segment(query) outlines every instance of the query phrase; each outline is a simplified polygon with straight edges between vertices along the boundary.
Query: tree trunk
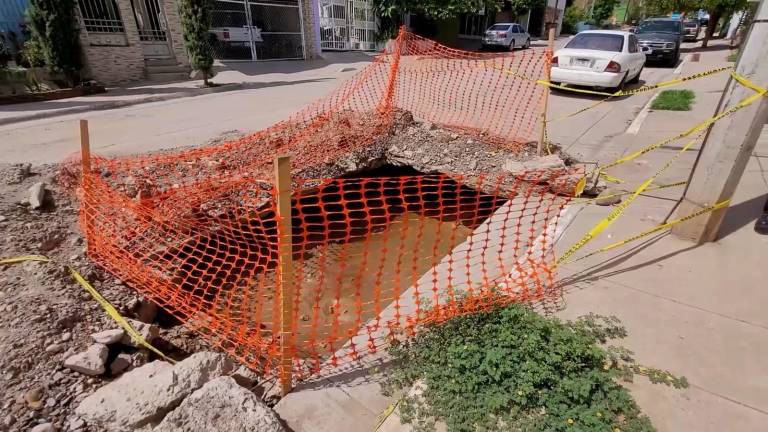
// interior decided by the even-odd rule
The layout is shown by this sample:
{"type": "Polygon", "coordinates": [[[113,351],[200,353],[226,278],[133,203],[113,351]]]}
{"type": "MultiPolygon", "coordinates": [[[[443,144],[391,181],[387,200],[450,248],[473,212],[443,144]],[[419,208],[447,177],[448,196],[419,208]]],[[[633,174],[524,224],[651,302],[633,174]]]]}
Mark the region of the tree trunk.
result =
{"type": "Polygon", "coordinates": [[[708,45],[708,43],[712,36],[719,20],[720,20],[722,13],[720,9],[713,9],[715,10],[708,11],[709,15],[709,20],[705,34],[705,35],[702,41],[702,48],[706,48],[708,45]]]}

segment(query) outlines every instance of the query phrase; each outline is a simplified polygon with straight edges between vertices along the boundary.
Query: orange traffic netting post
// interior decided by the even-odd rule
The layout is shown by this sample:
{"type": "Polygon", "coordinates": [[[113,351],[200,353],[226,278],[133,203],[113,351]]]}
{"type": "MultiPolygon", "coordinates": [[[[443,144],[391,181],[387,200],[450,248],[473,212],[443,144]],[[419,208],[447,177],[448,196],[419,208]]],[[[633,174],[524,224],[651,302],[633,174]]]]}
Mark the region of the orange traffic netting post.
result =
{"type": "Polygon", "coordinates": [[[535,157],[544,87],[522,77],[545,79],[549,56],[543,48],[506,53],[478,53],[455,50],[402,30],[382,54],[334,92],[274,126],[239,139],[212,146],[146,155],[110,158],[93,155],[80,180],[81,220],[91,259],[153,301],[211,342],[253,369],[279,376],[284,392],[295,381],[379,354],[387,343],[418,331],[420,326],[514,302],[533,302],[554,296],[554,233],[562,209],[570,201],[575,168],[562,166],[526,168],[525,161],[535,157]],[[474,159],[460,170],[447,159],[451,150],[462,159],[474,159]],[[468,153],[470,148],[482,148],[484,153],[468,153]]]}

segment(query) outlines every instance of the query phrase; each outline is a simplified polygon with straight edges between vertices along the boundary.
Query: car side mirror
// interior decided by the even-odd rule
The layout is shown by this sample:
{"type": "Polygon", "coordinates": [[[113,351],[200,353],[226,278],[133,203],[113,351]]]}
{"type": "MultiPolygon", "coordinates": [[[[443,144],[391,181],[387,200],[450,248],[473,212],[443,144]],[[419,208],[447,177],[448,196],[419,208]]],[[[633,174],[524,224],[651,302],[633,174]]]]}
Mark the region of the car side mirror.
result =
{"type": "Polygon", "coordinates": [[[653,50],[650,47],[644,46],[642,47],[641,48],[641,52],[645,53],[649,53],[653,50]]]}

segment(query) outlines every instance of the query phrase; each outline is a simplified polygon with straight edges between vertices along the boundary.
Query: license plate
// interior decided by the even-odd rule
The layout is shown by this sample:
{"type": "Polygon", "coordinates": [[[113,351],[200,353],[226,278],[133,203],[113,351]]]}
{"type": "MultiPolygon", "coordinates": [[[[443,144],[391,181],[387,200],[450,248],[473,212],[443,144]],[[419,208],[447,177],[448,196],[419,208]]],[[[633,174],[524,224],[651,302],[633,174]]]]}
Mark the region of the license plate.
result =
{"type": "Polygon", "coordinates": [[[573,65],[577,66],[588,67],[590,66],[590,61],[589,59],[585,59],[575,58],[577,59],[573,59],[573,65]]]}

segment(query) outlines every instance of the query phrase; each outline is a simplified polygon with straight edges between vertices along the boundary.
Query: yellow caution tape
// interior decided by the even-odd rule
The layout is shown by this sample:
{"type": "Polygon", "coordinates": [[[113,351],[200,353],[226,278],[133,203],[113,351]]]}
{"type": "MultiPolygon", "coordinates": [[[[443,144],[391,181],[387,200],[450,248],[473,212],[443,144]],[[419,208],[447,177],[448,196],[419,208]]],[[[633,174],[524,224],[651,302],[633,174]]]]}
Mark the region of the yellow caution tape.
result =
{"type": "Polygon", "coordinates": [[[612,183],[618,184],[625,183],[625,181],[617,177],[611,175],[602,171],[600,171],[600,177],[601,177],[606,181],[612,183]]]}
{"type": "Polygon", "coordinates": [[[734,71],[730,73],[734,79],[742,85],[755,91],[762,94],[768,92],[768,89],[759,86],[755,84],[742,75],[738,74],[738,73],[734,71]]]}
{"type": "Polygon", "coordinates": [[[756,93],[744,99],[732,107],[672,137],[660,141],[630,154],[606,165],[600,168],[602,170],[630,161],[642,155],[651,151],[697,132],[703,132],[711,125],[717,121],[738,111],[750,105],[765,95],[767,93],[756,93]]]}
{"type": "MultiPolygon", "coordinates": [[[[68,265],[67,267],[70,273],[75,280],[92,295],[103,308],[111,318],[115,320],[126,332],[136,342],[153,352],[172,364],[176,362],[162,353],[148,342],[124,319],[111,303],[106,300],[78,271],[68,265]]],[[[27,261],[52,262],[52,260],[44,256],[38,255],[27,255],[0,260],[0,265],[15,264],[27,261]]]]}
{"type": "Polygon", "coordinates": [[[90,293],[104,309],[110,317],[114,319],[126,332],[133,340],[161,357],[172,364],[175,362],[153,346],[142,337],[120,314],[88,281],[83,278],[81,274],[71,267],[67,267],[74,279],[90,293]]]}
{"type": "Polygon", "coordinates": [[[27,255],[18,257],[3,259],[0,260],[0,265],[14,264],[23,262],[27,261],[31,261],[50,262],[51,260],[45,256],[37,255],[27,255]]]}
{"type": "MultiPolygon", "coordinates": [[[[615,197],[624,196],[633,192],[630,191],[596,197],[590,198],[585,198],[572,202],[575,204],[587,204],[593,202],[598,199],[605,199],[615,197]]],[[[658,190],[680,186],[687,184],[687,181],[682,181],[674,183],[651,187],[648,187],[644,192],[649,192],[658,190]]]]}
{"type": "Polygon", "coordinates": [[[378,421],[376,426],[373,432],[378,432],[383,424],[391,415],[396,409],[399,405],[403,399],[403,396],[395,402],[389,405],[378,417],[378,421]]]}
{"type": "Polygon", "coordinates": [[[611,250],[622,246],[653,234],[710,212],[724,208],[730,204],[730,200],[726,200],[714,205],[706,207],[698,211],[677,219],[661,224],[625,239],[608,245],[580,257],[560,264],[569,264],[588,258],[597,254],[611,250]]]}
{"type": "Polygon", "coordinates": [[[645,85],[635,89],[626,91],[618,91],[613,93],[592,91],[572,88],[554,84],[550,82],[539,80],[537,82],[543,85],[564,90],[612,97],[623,96],[627,96],[645,92],[676,85],[685,82],[701,78],[732,69],[732,67],[723,67],[679,78],[650,85],[645,85]]]}
{"type": "Polygon", "coordinates": [[[695,139],[690,141],[680,150],[662,167],[646,180],[624,201],[613,209],[606,218],[600,221],[576,243],[563,254],[556,262],[554,266],[557,266],[566,261],[579,250],[607,228],[621,216],[629,205],[643,192],[649,187],[652,182],[665,171],[686,151],[698,141],[695,139]]]}

